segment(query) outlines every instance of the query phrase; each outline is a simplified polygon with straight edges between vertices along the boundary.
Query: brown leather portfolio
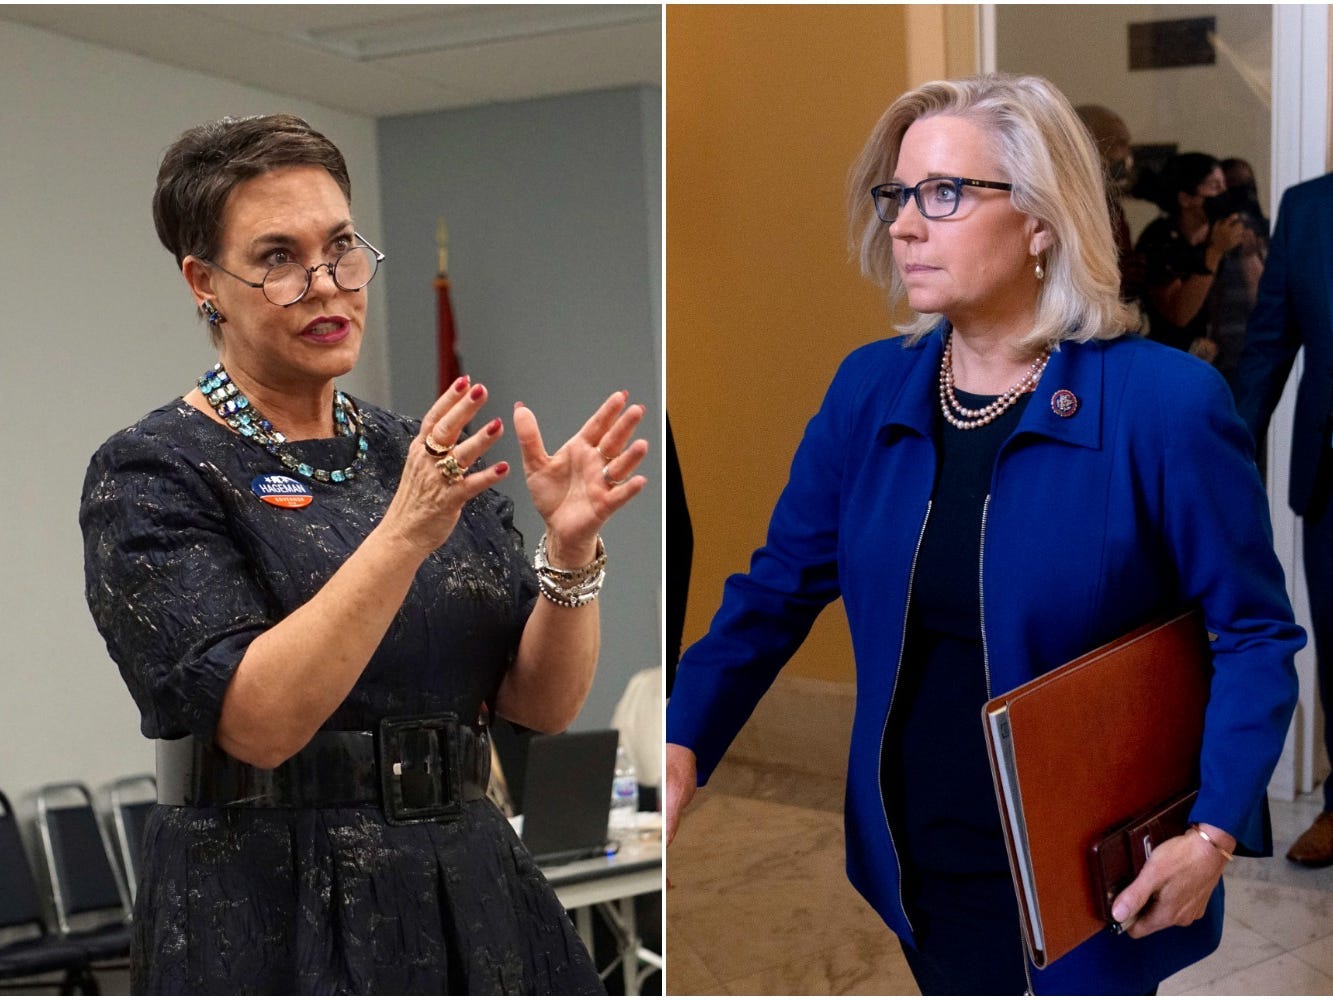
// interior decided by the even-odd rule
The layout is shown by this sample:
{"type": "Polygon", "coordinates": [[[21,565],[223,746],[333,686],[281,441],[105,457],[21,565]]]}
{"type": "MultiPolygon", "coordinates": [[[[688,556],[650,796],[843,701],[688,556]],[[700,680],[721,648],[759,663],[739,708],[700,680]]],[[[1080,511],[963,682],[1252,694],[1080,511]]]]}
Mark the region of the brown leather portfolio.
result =
{"type": "Polygon", "coordinates": [[[1137,629],[985,704],[983,721],[1029,956],[1039,969],[1048,965],[1106,927],[1104,892],[1094,871],[1094,849],[1121,828],[1153,820],[1165,805],[1198,788],[1198,762],[1211,676],[1211,656],[1201,615],[1196,610],[1137,629]]]}

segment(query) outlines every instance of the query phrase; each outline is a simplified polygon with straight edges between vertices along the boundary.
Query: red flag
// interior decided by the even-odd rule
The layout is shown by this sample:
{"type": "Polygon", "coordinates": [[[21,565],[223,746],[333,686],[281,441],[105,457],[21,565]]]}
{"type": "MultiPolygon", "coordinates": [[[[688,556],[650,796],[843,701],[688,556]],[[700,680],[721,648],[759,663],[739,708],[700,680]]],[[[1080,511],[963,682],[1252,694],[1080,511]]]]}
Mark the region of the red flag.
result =
{"type": "Polygon", "coordinates": [[[442,217],[437,224],[438,275],[433,283],[437,297],[437,393],[442,395],[460,376],[461,369],[456,350],[456,333],[450,295],[451,284],[447,272],[447,229],[442,217]]]}

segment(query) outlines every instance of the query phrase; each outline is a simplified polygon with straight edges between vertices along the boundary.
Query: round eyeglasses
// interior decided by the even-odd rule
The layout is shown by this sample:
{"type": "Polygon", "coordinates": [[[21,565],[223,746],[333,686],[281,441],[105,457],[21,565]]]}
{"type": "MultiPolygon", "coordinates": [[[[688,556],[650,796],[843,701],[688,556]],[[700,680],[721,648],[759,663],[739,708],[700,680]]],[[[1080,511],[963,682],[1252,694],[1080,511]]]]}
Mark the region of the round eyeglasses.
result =
{"type": "Polygon", "coordinates": [[[946,218],[955,214],[958,209],[964,187],[971,187],[1012,191],[1013,185],[1009,183],[979,180],[960,177],[931,177],[911,187],[895,182],[876,185],[870,191],[878,217],[885,223],[893,223],[910,197],[914,198],[921,215],[925,218],[934,220],[946,218]]]}
{"type": "Polygon", "coordinates": [[[262,290],[266,299],[273,304],[284,307],[299,303],[308,293],[315,272],[321,268],[326,269],[336,286],[343,291],[357,291],[367,286],[376,275],[379,265],[387,257],[358,233],[353,236],[364,245],[355,245],[342,252],[332,261],[319,264],[308,268],[295,261],[284,262],[269,268],[261,282],[250,281],[205,258],[200,258],[206,264],[217,269],[250,287],[262,290]]]}

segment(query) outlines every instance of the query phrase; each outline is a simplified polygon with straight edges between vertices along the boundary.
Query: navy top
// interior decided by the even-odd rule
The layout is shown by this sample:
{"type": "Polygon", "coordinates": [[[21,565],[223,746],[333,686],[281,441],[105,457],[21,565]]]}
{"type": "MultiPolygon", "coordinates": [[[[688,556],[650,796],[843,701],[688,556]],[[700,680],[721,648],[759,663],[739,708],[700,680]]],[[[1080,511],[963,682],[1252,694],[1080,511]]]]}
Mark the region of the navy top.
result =
{"type": "MultiPolygon", "coordinates": [[[[931,508],[920,547],[909,606],[907,641],[885,740],[881,773],[892,827],[907,868],[951,872],[1008,872],[1008,867],[980,718],[981,707],[990,697],[981,637],[980,561],[983,512],[998,449],[1015,428],[1030,398],[1029,392],[988,425],[965,430],[956,428],[937,413],[935,434],[939,458],[931,508]]],[[[984,407],[997,398],[956,391],[959,402],[970,410],[984,407]]]]}

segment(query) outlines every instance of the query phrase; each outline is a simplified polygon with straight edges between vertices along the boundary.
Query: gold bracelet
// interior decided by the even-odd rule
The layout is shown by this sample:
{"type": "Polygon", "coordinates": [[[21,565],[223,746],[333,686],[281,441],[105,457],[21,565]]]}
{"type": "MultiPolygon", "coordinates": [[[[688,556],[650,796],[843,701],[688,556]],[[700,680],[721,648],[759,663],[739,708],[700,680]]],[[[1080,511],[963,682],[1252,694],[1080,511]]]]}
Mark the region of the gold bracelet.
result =
{"type": "Polygon", "coordinates": [[[1223,848],[1204,831],[1200,828],[1198,824],[1193,824],[1191,828],[1207,843],[1222,855],[1227,862],[1234,860],[1234,855],[1223,848]]]}

